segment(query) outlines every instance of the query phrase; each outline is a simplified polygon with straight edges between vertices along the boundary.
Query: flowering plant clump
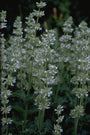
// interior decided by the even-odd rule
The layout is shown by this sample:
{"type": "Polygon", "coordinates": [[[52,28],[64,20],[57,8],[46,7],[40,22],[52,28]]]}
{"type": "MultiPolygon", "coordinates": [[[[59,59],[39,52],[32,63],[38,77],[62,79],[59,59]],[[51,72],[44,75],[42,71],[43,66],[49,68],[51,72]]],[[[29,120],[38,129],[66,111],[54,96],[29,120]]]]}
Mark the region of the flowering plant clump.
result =
{"type": "MultiPolygon", "coordinates": [[[[1,70],[2,72],[0,73],[1,75],[1,79],[0,77],[1,81],[0,83],[1,87],[0,86],[1,90],[1,101],[2,107],[1,105],[2,119],[1,117],[2,126],[6,127],[3,129],[2,127],[2,134],[8,134],[8,125],[12,123],[12,119],[7,115],[10,114],[12,107],[11,109],[11,105],[9,105],[9,97],[12,93],[10,89],[9,91],[9,85],[12,85],[13,84],[13,80],[11,76],[9,75],[7,70],[8,68],[7,60],[7,56],[5,48],[6,41],[4,37],[4,34],[1,34],[0,40],[1,42],[1,48],[0,46],[1,51],[0,49],[1,55],[1,64],[0,62],[1,66],[0,64],[1,70]]],[[[1,24],[0,29],[6,28],[6,21],[7,23],[6,18],[6,11],[2,11],[0,14],[0,18],[1,24]]]]}
{"type": "MultiPolygon", "coordinates": [[[[89,102],[88,97],[90,89],[90,32],[90,28],[88,28],[87,23],[83,21],[76,28],[73,24],[73,18],[70,16],[64,23],[62,29],[64,34],[59,37],[56,29],[47,30],[47,29],[43,30],[39,22],[40,18],[44,16],[44,11],[41,9],[46,6],[46,3],[41,1],[40,3],[36,1],[36,9],[25,18],[25,23],[23,23],[20,16],[17,16],[14,22],[13,27],[13,31],[11,35],[6,40],[4,33],[0,33],[0,58],[1,94],[1,108],[2,120],[1,118],[2,126],[2,134],[9,135],[13,134],[14,135],[48,135],[46,134],[55,135],[59,135],[63,134],[70,135],[74,130],[74,135],[78,135],[77,134],[85,131],[78,130],[80,119],[82,119],[80,130],[86,122],[83,122],[89,117],[86,113],[86,107],[89,102]],[[70,119],[71,116],[74,120],[74,129],[68,130],[70,127],[67,125],[72,125],[73,120],[70,119]],[[65,122],[63,126],[61,126],[61,122],[65,122]],[[83,121],[83,116],[86,116],[84,120],[83,121]],[[54,126],[54,131],[53,128],[53,123],[55,123],[54,126]],[[55,110],[56,114],[55,113],[51,110],[55,110]],[[62,105],[66,108],[64,110],[62,105]],[[57,119],[55,118],[57,114],[57,119]],[[63,111],[64,116],[62,114],[63,111]],[[65,120],[63,120],[65,116],[65,120]]],[[[0,26],[1,29],[6,29],[6,11],[2,11],[0,14],[1,17],[0,20],[1,25],[0,26]]]]}
{"type": "Polygon", "coordinates": [[[90,31],[87,26],[87,24],[83,21],[78,27],[77,29],[76,27],[75,35],[75,39],[74,37],[72,41],[73,45],[72,49],[75,53],[74,60],[73,58],[74,63],[73,67],[74,71],[74,75],[71,80],[71,83],[75,85],[75,88],[73,88],[72,93],[76,95],[77,99],[79,99],[79,104],[78,102],[76,106],[75,104],[75,109],[71,110],[71,115],[74,119],[75,117],[75,129],[74,133],[77,134],[77,130],[78,122],[80,118],[80,117],[84,115],[84,105],[83,107],[84,103],[84,98],[88,96],[88,89],[89,84],[88,82],[90,81],[89,74],[89,65],[90,65],[88,60],[86,60],[89,56],[89,46],[90,48],[89,40],[90,36],[88,35],[90,32],[90,31]],[[78,57],[75,57],[76,56],[78,57]]]}

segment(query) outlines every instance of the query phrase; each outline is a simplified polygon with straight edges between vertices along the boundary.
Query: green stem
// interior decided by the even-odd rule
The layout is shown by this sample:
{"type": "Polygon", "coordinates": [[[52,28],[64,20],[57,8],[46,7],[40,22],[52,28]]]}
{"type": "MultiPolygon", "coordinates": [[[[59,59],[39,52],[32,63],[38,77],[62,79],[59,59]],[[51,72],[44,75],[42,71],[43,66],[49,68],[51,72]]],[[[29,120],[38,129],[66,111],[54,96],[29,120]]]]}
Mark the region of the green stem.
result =
{"type": "Polygon", "coordinates": [[[83,96],[80,100],[80,105],[84,104],[83,103],[83,96]]]}
{"type": "Polygon", "coordinates": [[[40,130],[42,123],[44,120],[45,109],[41,110],[43,111],[39,110],[38,121],[38,126],[39,132],[40,134],[40,130]]]}
{"type": "MultiPolygon", "coordinates": [[[[8,135],[8,125],[6,125],[6,133],[4,134],[8,135]]],[[[7,119],[7,114],[5,114],[5,118],[7,119]]]]}
{"type": "Polygon", "coordinates": [[[8,135],[8,126],[6,124],[6,135],[8,135]]]}
{"type": "Polygon", "coordinates": [[[76,120],[75,118],[75,122],[74,131],[74,135],[77,135],[77,130],[79,119],[78,117],[76,120]]]}
{"type": "Polygon", "coordinates": [[[41,111],[39,109],[38,120],[38,127],[40,133],[40,121],[41,111]]]}
{"type": "MultiPolygon", "coordinates": [[[[23,71],[22,70],[22,66],[20,69],[20,74],[21,80],[20,85],[22,93],[23,91],[23,80],[22,75],[23,71]]],[[[21,55],[22,57],[22,50],[21,52],[22,48],[23,47],[20,47],[21,55]]],[[[23,63],[22,59],[21,62],[22,63],[23,63]]]]}
{"type": "Polygon", "coordinates": [[[25,111],[24,124],[24,131],[25,133],[24,134],[26,135],[25,128],[26,130],[27,120],[27,115],[28,105],[27,103],[25,107],[25,111]]]}
{"type": "MultiPolygon", "coordinates": [[[[27,101],[25,108],[24,123],[24,131],[25,131],[27,124],[28,111],[28,103],[27,101]]],[[[32,71],[32,67],[31,69],[28,79],[29,77],[29,88],[27,92],[27,96],[29,96],[30,91],[31,87],[31,78],[32,74],[31,76],[32,71]]],[[[31,67],[33,65],[33,61],[32,63],[31,67]]],[[[24,134],[26,135],[26,133],[24,134]]]]}
{"type": "MultiPolygon", "coordinates": [[[[2,71],[2,44],[0,42],[0,92],[1,90],[1,83],[2,71]]],[[[1,38],[1,34],[0,32],[0,36],[1,38]]]]}
{"type": "MultiPolygon", "coordinates": [[[[6,125],[5,129],[6,127],[6,133],[4,134],[8,135],[8,125],[6,125]]],[[[8,107],[7,106],[5,102],[4,104],[4,108],[8,107]]],[[[7,119],[7,112],[5,115],[6,121],[7,119]]],[[[6,87],[6,92],[8,88],[8,84],[6,87]]]]}
{"type": "Polygon", "coordinates": [[[42,110],[41,121],[41,125],[44,120],[44,117],[45,109],[42,110]]]}
{"type": "MultiPolygon", "coordinates": [[[[20,84],[20,88],[23,94],[24,91],[23,88],[23,76],[22,75],[23,71],[21,66],[20,71],[20,78],[21,76],[20,84]]],[[[24,134],[25,128],[25,119],[27,118],[24,118],[24,126],[22,123],[22,134],[24,134]]],[[[20,46],[20,51],[22,57],[22,46],[20,46]]],[[[21,63],[23,63],[23,60],[21,60],[21,63]]],[[[26,113],[26,112],[25,111],[25,113],[26,113]]],[[[25,117],[26,117],[26,116],[25,115],[25,117]]]]}
{"type": "MultiPolygon", "coordinates": [[[[59,71],[59,79],[60,77],[63,78],[64,68],[64,63],[61,64],[63,64],[61,68],[61,71],[59,71]],[[61,75],[62,75],[62,76],[61,77],[61,75]]],[[[55,102],[57,100],[58,92],[59,94],[60,86],[61,84],[59,82],[58,86],[55,97],[55,102]]],[[[59,66],[60,68],[60,64],[59,62],[59,66]]]]}

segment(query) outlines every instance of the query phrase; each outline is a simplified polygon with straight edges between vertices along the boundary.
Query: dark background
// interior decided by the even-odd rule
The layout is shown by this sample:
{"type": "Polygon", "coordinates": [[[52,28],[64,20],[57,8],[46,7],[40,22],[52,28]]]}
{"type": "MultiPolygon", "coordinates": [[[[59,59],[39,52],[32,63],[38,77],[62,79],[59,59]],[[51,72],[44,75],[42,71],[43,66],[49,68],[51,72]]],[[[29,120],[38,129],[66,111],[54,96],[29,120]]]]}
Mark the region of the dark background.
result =
{"type": "MultiPolygon", "coordinates": [[[[53,19],[50,20],[50,16],[51,17],[53,13],[53,9],[54,7],[57,8],[58,15],[59,13],[63,13],[64,16],[68,15],[67,16],[66,18],[71,15],[74,19],[75,23],[78,24],[83,20],[85,20],[88,24],[89,26],[90,24],[90,7],[89,0],[42,0],[44,1],[48,4],[47,5],[45,9],[44,8],[45,12],[45,18],[44,16],[42,20],[44,21],[48,21],[50,28],[55,27],[56,27],[56,24],[52,25],[53,23],[53,19]]],[[[26,15],[27,17],[29,13],[32,12],[32,11],[35,7],[36,0],[2,0],[0,2],[0,11],[2,10],[6,10],[7,12],[8,27],[7,28],[8,32],[11,32],[12,30],[12,26],[14,21],[16,17],[16,16],[20,15],[22,17],[22,21],[25,17],[26,15]]],[[[38,1],[40,0],[37,0],[38,1]]]]}

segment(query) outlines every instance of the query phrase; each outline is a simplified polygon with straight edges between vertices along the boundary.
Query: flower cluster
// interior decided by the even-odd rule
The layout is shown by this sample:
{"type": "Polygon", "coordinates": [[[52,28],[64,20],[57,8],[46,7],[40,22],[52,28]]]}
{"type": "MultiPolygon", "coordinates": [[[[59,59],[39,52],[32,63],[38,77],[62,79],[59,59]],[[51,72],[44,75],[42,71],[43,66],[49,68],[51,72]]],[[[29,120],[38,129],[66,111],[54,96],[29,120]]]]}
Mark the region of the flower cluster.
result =
{"type": "MultiPolygon", "coordinates": [[[[46,4],[42,2],[38,3],[36,3],[36,4],[39,9],[39,10],[34,10],[27,18],[26,16],[25,26],[23,30],[21,18],[18,16],[15,21],[13,27],[14,27],[13,32],[13,33],[8,41],[8,47],[6,50],[7,54],[3,56],[6,58],[7,64],[7,65],[3,67],[8,69],[8,75],[7,80],[3,80],[11,86],[13,86],[15,82],[17,88],[24,92],[25,90],[27,97],[30,93],[31,86],[32,87],[33,87],[35,92],[34,92],[36,96],[35,101],[35,105],[37,105],[39,110],[43,111],[41,110],[49,109],[50,105],[50,98],[53,92],[51,87],[50,85],[58,84],[57,83],[57,76],[56,78],[58,71],[57,66],[53,65],[53,63],[52,56],[54,55],[51,53],[56,51],[52,48],[54,48],[55,40],[56,42],[55,35],[55,31],[53,30],[46,30],[39,38],[37,35],[37,30],[41,30],[41,27],[38,21],[40,17],[44,15],[44,11],[40,11],[40,9],[44,7],[46,4]],[[16,74],[16,76],[13,75],[16,74]],[[17,84],[16,82],[17,80],[17,84]]],[[[2,111],[5,112],[8,110],[8,114],[11,110],[11,108],[10,106],[6,108],[2,108],[2,111]]],[[[3,92],[2,95],[3,97],[3,92]]]]}
{"type": "Polygon", "coordinates": [[[34,15],[32,16],[40,17],[44,16],[44,11],[40,11],[34,10],[32,14],[34,15]]]}
{"type": "Polygon", "coordinates": [[[56,70],[58,70],[56,66],[52,64],[52,50],[55,50],[53,49],[52,49],[56,39],[55,38],[55,32],[52,30],[48,31],[47,29],[46,31],[42,36],[41,34],[41,39],[36,38],[38,39],[37,40],[36,47],[38,48],[34,48],[33,53],[34,57],[33,64],[32,72],[33,70],[32,77],[33,82],[34,86],[33,84],[35,90],[35,94],[37,94],[37,96],[35,100],[35,104],[39,106],[38,108],[41,110],[46,109],[48,109],[50,106],[50,97],[53,92],[52,91],[50,86],[48,85],[52,85],[57,84],[57,79],[56,75],[58,71],[56,70]]]}
{"type": "Polygon", "coordinates": [[[21,18],[19,17],[17,17],[15,21],[13,27],[14,25],[13,34],[12,36],[11,34],[9,41],[8,40],[9,47],[7,49],[7,53],[8,57],[7,55],[8,63],[8,70],[13,73],[14,72],[15,72],[20,69],[21,64],[22,60],[21,58],[22,56],[22,52],[23,54],[24,50],[22,50],[22,44],[23,40],[22,36],[23,34],[22,29],[22,25],[21,18]]]}
{"type": "Polygon", "coordinates": [[[76,97],[80,98],[86,96],[87,98],[88,94],[87,87],[83,88],[74,88],[72,91],[72,93],[76,95],[76,97]]]}
{"type": "Polygon", "coordinates": [[[46,6],[46,3],[41,1],[40,3],[36,2],[36,4],[38,8],[42,8],[46,6]]]}
{"type": "MultiPolygon", "coordinates": [[[[8,75],[8,71],[7,68],[8,70],[7,55],[5,47],[6,41],[4,37],[4,34],[1,34],[0,41],[1,39],[1,49],[0,47],[1,51],[0,49],[1,53],[1,64],[0,62],[1,66],[1,104],[2,104],[1,108],[2,116],[1,120],[2,122],[2,126],[6,126],[5,127],[4,133],[2,129],[2,131],[3,135],[5,133],[7,133],[8,128],[8,124],[11,124],[12,122],[11,118],[8,117],[8,115],[10,112],[12,108],[11,107],[9,104],[9,97],[11,94],[11,92],[8,87],[9,87],[9,85],[13,84],[13,80],[11,79],[10,81],[10,75],[8,75]]],[[[6,26],[6,11],[2,11],[0,15],[1,15],[0,22],[1,20],[1,28],[5,28],[6,26]]]]}
{"type": "Polygon", "coordinates": [[[60,125],[61,121],[62,122],[64,118],[64,116],[61,116],[61,114],[63,110],[63,106],[59,105],[57,108],[56,110],[55,108],[55,111],[58,117],[57,121],[56,119],[57,124],[54,125],[54,133],[53,131],[54,135],[61,135],[61,132],[63,132],[63,130],[60,125]]]}
{"type": "Polygon", "coordinates": [[[72,27],[73,21],[71,15],[64,24],[63,27],[63,32],[66,33],[72,33],[73,29],[72,27]]]}
{"type": "Polygon", "coordinates": [[[57,76],[56,78],[58,70],[56,65],[53,65],[52,61],[51,57],[52,59],[52,50],[55,50],[53,49],[52,49],[56,39],[55,38],[55,32],[52,30],[48,31],[47,29],[44,34],[42,34],[39,40],[37,38],[36,48],[34,48],[34,53],[33,68],[32,67],[33,74],[32,72],[33,88],[34,86],[36,96],[35,101],[35,105],[37,105],[39,110],[39,125],[38,127],[40,131],[40,128],[44,119],[44,114],[45,110],[50,108],[50,104],[51,104],[50,102],[52,93],[53,93],[51,85],[57,84],[57,76]]]}
{"type": "Polygon", "coordinates": [[[88,72],[87,74],[85,73],[78,73],[78,75],[73,77],[71,80],[71,81],[73,84],[77,84],[78,86],[79,82],[81,84],[85,84],[87,80],[88,82],[90,80],[89,77],[88,72]]]}
{"type": "MultiPolygon", "coordinates": [[[[35,94],[39,94],[38,95],[35,100],[37,106],[38,105],[39,105],[39,109],[41,110],[46,109],[48,109],[50,105],[49,99],[50,97],[53,92],[52,93],[51,87],[48,86],[51,85],[52,85],[56,83],[57,81],[56,77],[55,79],[55,75],[57,72],[57,67],[54,65],[49,65],[49,68],[51,69],[44,71],[45,70],[40,70],[40,71],[38,75],[39,78],[37,79],[41,82],[38,84],[36,82],[35,90],[35,94]]],[[[35,79],[34,80],[35,82],[35,79]]]]}
{"type": "Polygon", "coordinates": [[[88,96],[88,95],[89,83],[88,83],[90,80],[90,74],[89,70],[90,66],[90,62],[88,58],[89,58],[90,51],[89,47],[90,49],[89,39],[90,41],[90,30],[87,26],[86,22],[82,21],[84,22],[81,22],[79,26],[76,29],[74,33],[74,38],[72,40],[72,50],[73,54],[72,57],[74,65],[73,63],[72,65],[72,69],[71,67],[73,76],[71,79],[71,83],[76,87],[74,89],[73,87],[72,93],[76,95],[76,96],[79,100],[79,102],[75,107],[75,109],[73,109],[72,108],[71,113],[70,113],[73,118],[78,118],[79,120],[80,116],[83,116],[84,114],[84,101],[83,103],[84,98],[88,96]],[[86,85],[87,83],[88,85],[86,85]]]}
{"type": "Polygon", "coordinates": [[[83,106],[79,105],[78,105],[74,108],[76,109],[71,110],[70,116],[71,114],[72,118],[79,118],[84,115],[84,110],[83,106]]]}
{"type": "Polygon", "coordinates": [[[69,17],[67,21],[64,23],[63,28],[63,32],[66,33],[59,38],[60,44],[60,45],[59,49],[61,53],[59,55],[61,60],[59,61],[67,63],[68,62],[69,64],[72,60],[71,54],[72,46],[72,35],[71,35],[73,30],[72,25],[73,22],[72,17],[69,17]]]}
{"type": "Polygon", "coordinates": [[[0,22],[1,22],[0,26],[1,30],[2,28],[6,28],[6,21],[7,23],[6,16],[6,11],[1,10],[3,11],[1,12],[0,13],[0,22]]]}
{"type": "Polygon", "coordinates": [[[69,74],[70,78],[69,82],[69,89],[72,89],[72,93],[78,98],[74,99],[76,100],[77,104],[75,104],[75,109],[72,109],[71,112],[72,115],[71,116],[76,119],[76,117],[80,118],[80,116],[83,116],[84,112],[84,104],[83,100],[88,96],[89,87],[90,75],[90,48],[90,43],[89,45],[90,39],[90,28],[87,27],[87,23],[83,21],[84,22],[81,22],[79,26],[74,29],[73,25],[73,21],[72,17],[69,17],[67,21],[64,23],[63,28],[64,35],[63,35],[59,38],[59,42],[60,46],[58,47],[57,54],[58,62],[61,64],[58,64],[58,69],[60,69],[60,74],[62,78],[63,76],[63,71],[66,72],[66,77],[64,81],[67,81],[65,80],[69,77],[67,75],[69,74]],[[70,88],[71,84],[73,84],[73,90],[71,87],[70,88]],[[64,69],[65,67],[65,71],[64,69]],[[74,116],[75,114],[75,118],[74,116]],[[69,70],[69,73],[68,72],[69,70]]]}

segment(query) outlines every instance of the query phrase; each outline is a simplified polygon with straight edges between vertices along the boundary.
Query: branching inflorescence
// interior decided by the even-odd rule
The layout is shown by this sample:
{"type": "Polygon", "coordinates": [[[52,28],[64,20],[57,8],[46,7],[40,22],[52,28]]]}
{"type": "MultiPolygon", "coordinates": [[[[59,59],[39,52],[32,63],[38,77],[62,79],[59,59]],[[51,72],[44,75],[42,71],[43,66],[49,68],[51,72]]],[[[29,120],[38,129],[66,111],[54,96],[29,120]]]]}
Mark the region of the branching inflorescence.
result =
{"type": "MultiPolygon", "coordinates": [[[[12,120],[9,116],[8,118],[8,114],[10,114],[12,107],[11,109],[11,105],[9,105],[9,97],[12,93],[10,89],[9,90],[9,86],[13,84],[14,82],[14,81],[10,75],[8,69],[7,54],[6,48],[5,44],[6,46],[6,41],[4,37],[4,34],[1,34],[0,37],[1,35],[0,39],[1,43],[0,42],[1,49],[0,47],[1,51],[0,49],[1,55],[1,64],[0,62],[1,66],[1,100],[2,108],[1,106],[2,117],[1,122],[2,120],[2,134],[4,134],[8,135],[8,129],[10,123],[11,125],[12,121],[12,120]],[[3,128],[4,127],[6,128],[3,128]]],[[[6,11],[2,11],[0,15],[1,26],[0,27],[1,29],[6,28],[6,21],[7,23],[6,18],[6,11]]]]}

